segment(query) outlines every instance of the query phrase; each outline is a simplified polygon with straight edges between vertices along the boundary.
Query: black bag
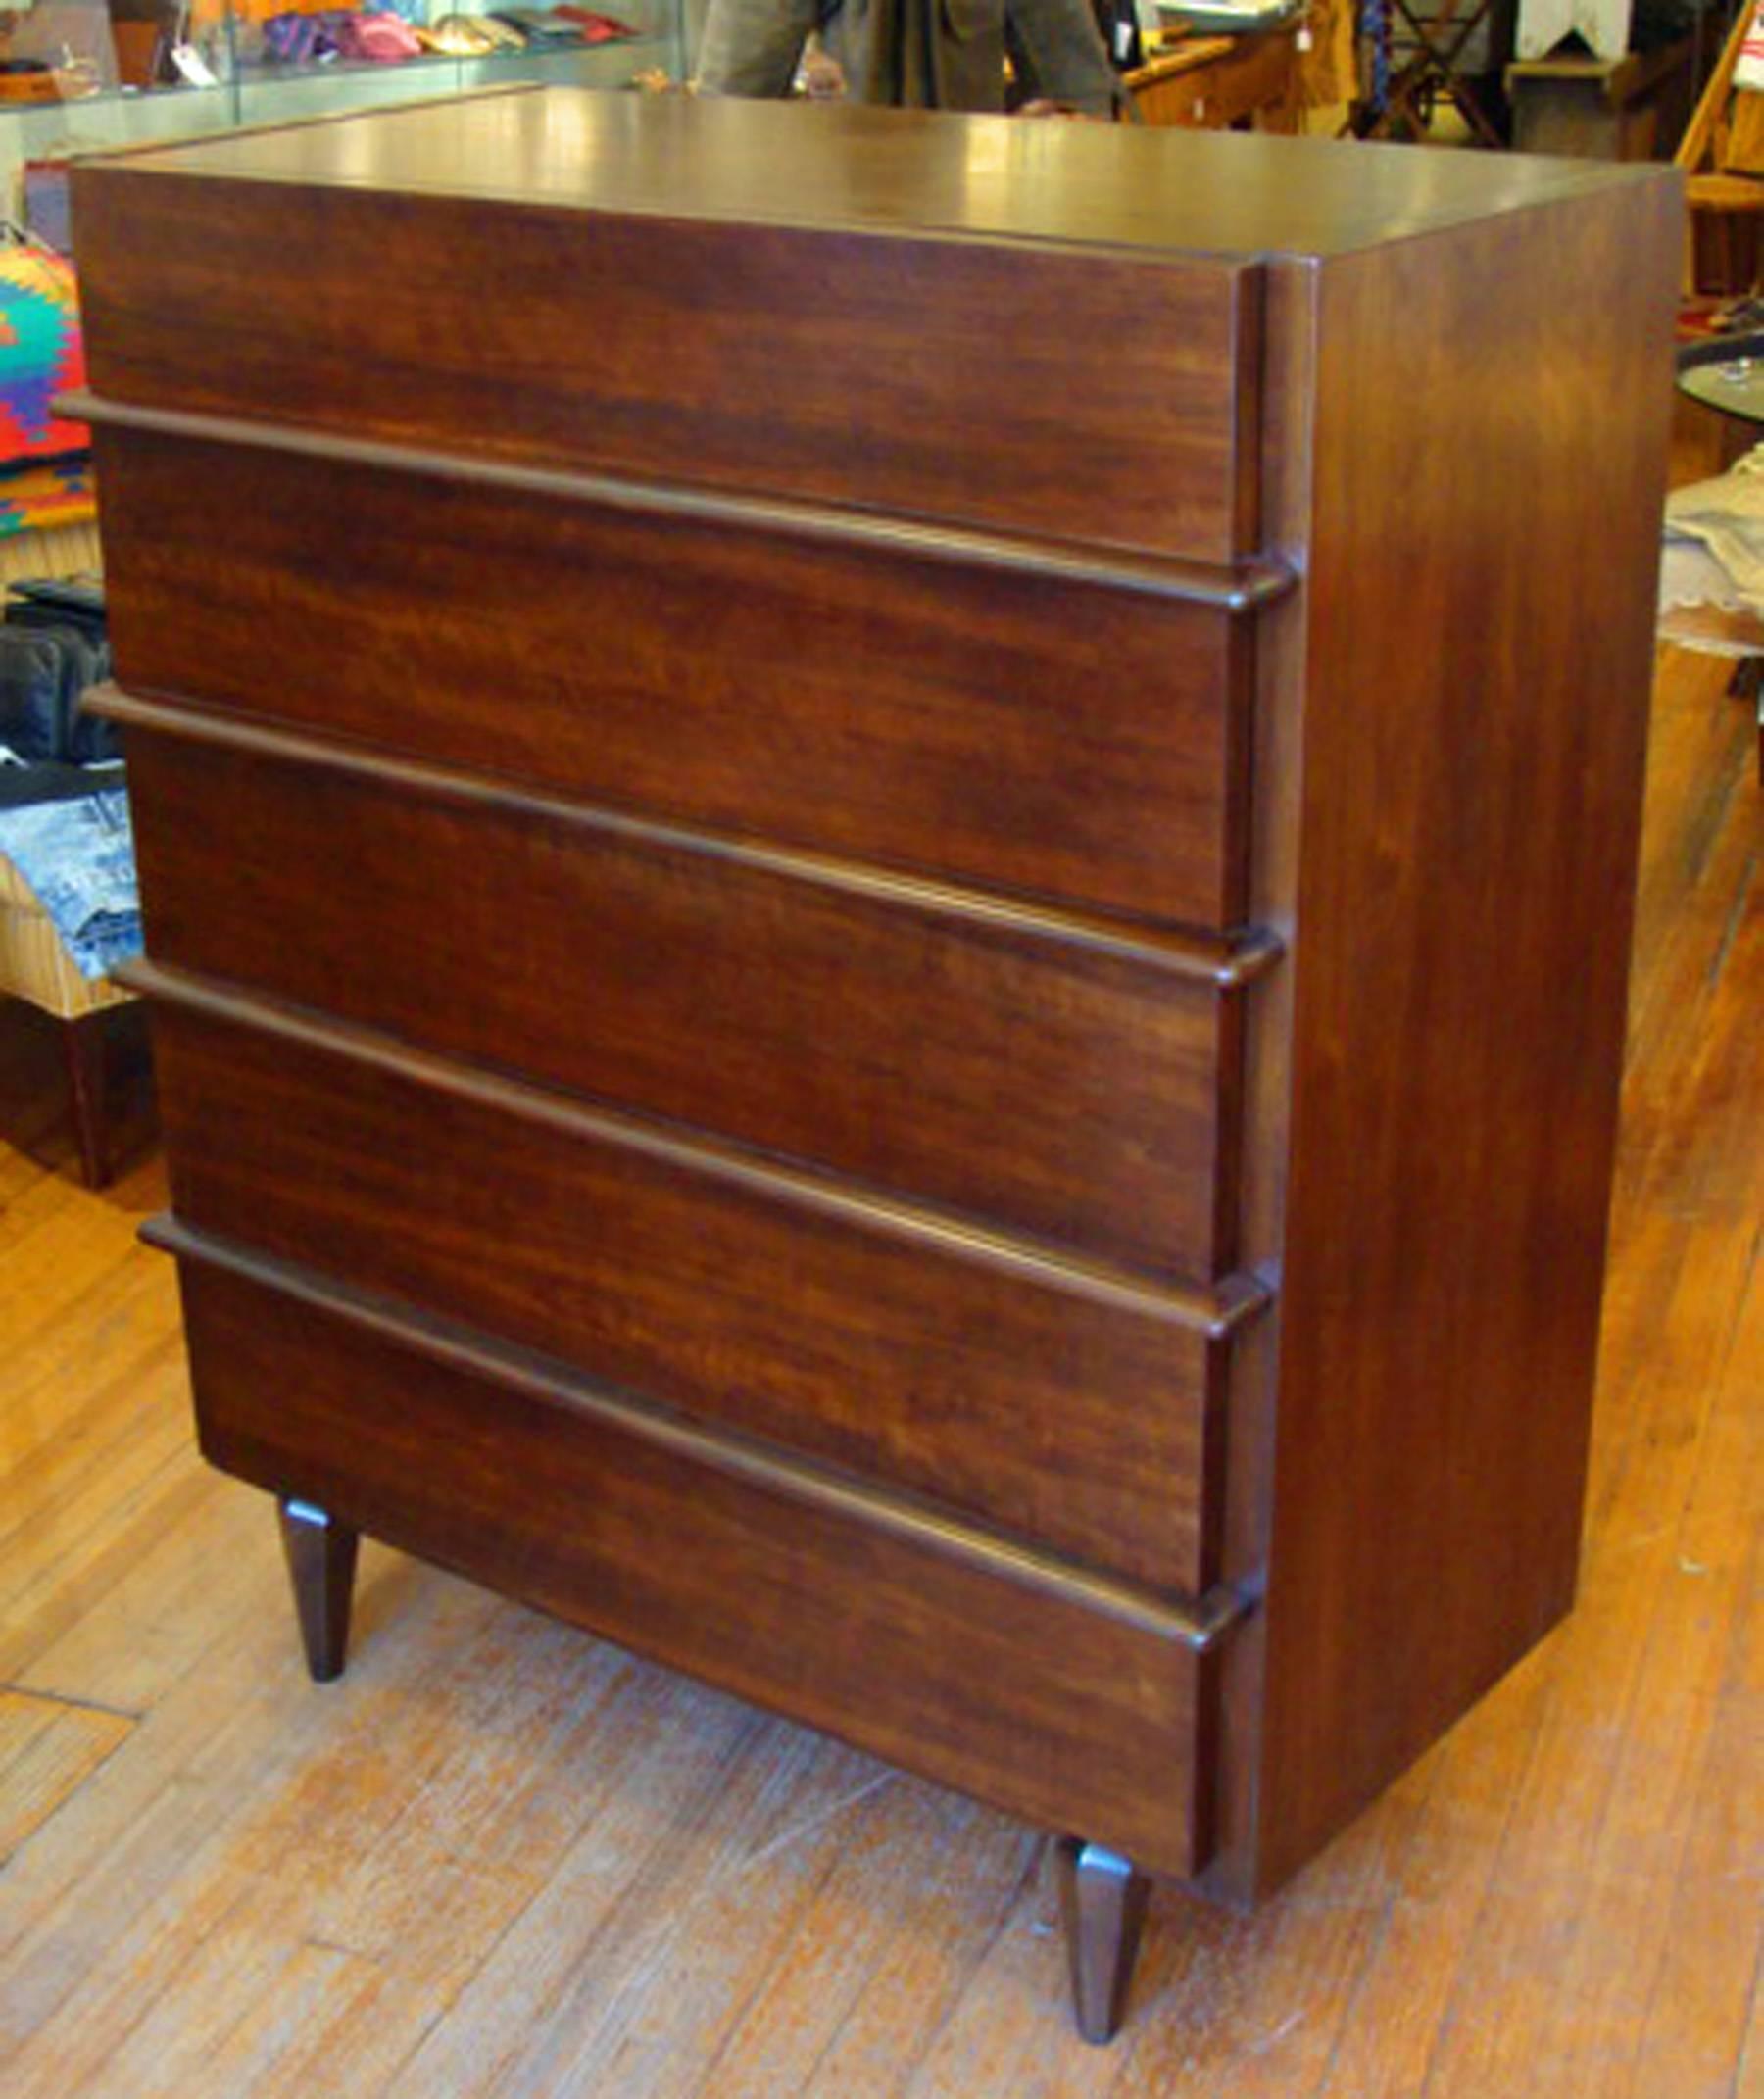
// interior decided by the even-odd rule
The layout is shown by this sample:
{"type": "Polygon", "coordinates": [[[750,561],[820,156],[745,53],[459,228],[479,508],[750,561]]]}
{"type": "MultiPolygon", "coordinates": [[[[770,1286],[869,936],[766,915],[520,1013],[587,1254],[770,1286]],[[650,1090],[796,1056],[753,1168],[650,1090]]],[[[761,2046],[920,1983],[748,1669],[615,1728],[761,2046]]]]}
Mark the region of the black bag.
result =
{"type": "Polygon", "coordinates": [[[108,673],[108,646],[67,624],[24,625],[11,617],[0,625],[0,744],[26,762],[55,761],[79,764],[111,760],[121,756],[120,742],[112,725],[80,710],[81,696],[108,673]]]}
{"type": "Polygon", "coordinates": [[[17,581],[9,586],[11,594],[4,615],[8,623],[32,626],[61,625],[74,628],[101,648],[108,640],[106,596],[101,582],[71,578],[17,581]]]}

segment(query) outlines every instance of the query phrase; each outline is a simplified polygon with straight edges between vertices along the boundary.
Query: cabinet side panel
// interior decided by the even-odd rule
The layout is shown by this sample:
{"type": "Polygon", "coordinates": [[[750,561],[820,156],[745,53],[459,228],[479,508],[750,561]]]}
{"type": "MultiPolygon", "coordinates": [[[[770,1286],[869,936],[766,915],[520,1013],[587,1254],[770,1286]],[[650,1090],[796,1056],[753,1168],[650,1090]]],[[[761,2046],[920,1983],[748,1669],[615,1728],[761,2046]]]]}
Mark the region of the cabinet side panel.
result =
{"type": "Polygon", "coordinates": [[[1670,403],[1669,317],[1681,221],[1676,182],[1513,215],[1325,266],[1321,273],[1292,1113],[1257,1881],[1267,1886],[1298,1866],[1509,1667],[1570,1606],[1577,1555],[1615,1129],[1649,690],[1652,607],[1670,403]]]}

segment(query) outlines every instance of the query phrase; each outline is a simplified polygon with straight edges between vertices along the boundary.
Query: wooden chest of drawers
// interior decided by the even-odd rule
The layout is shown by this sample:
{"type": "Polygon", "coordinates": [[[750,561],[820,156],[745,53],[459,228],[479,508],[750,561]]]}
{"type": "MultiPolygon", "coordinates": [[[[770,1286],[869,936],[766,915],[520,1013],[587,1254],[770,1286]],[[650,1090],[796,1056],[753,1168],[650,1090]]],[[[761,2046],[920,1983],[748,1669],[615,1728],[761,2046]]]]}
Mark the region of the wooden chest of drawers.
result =
{"type": "Polygon", "coordinates": [[[503,95],[113,158],[74,176],[114,630],[136,809],[173,1200],[201,1436],[213,1461],[280,1494],[317,1673],[339,1667],[353,1535],[365,1529],[1069,1835],[1081,2022],[1110,2028],[1143,1870],[1246,1900],[1288,1876],[1544,1632],[1571,1600],[1598,1312],[1645,721],[1679,197],[1664,173],[1278,141],[555,93],[503,95]]]}

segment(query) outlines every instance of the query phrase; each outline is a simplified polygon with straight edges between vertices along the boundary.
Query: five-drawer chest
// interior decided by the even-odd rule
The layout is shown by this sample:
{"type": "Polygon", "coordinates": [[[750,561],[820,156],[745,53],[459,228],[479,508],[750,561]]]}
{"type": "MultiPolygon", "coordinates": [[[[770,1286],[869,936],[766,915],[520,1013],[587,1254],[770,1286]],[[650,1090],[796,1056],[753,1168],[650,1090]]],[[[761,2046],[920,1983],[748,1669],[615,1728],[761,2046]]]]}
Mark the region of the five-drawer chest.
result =
{"type": "Polygon", "coordinates": [[[545,90],[456,101],[89,162],[74,177],[111,611],[139,849],[173,1204],[151,1233],[178,1258],[203,1449],[277,1496],[314,1673],[341,1667],[355,1537],[367,1531],[1060,1832],[1081,2026],[1112,2029],[1148,1874],[1248,1900],[1292,1873],[1543,1635],[1571,1601],[1599,1309],[1645,728],[1680,197],[1665,171],[1283,140],[545,90]]]}

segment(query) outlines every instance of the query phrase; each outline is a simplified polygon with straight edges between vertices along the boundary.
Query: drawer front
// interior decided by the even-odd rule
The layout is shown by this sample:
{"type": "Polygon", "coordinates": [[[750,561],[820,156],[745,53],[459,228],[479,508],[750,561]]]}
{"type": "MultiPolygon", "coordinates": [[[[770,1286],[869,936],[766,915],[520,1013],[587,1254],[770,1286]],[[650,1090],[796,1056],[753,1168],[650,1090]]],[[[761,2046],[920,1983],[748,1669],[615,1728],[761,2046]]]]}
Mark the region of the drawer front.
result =
{"type": "Polygon", "coordinates": [[[136,729],[128,747],[150,948],[156,961],[245,984],[434,1049],[736,1140],[1099,1257],[1209,1279],[1220,1240],[1221,1076],[1236,1001],[1148,963],[1001,924],[967,922],[728,857],[585,825],[566,812],[455,800],[323,762],[296,762],[136,729]]]}
{"type": "Polygon", "coordinates": [[[1249,631],[1222,611],[1091,586],[623,514],[567,499],[118,428],[99,433],[112,627],[122,680],[621,805],[867,860],[1208,929],[1242,920],[1249,631]]]}
{"type": "Polygon", "coordinates": [[[787,1185],[719,1171],[716,1157],[682,1147],[642,1148],[616,1126],[573,1123],[542,1098],[387,1047],[382,1053],[274,1025],[231,1022],[156,1001],[159,1073],[176,1213],[190,1224],[541,1351],[609,1384],[922,1495],[942,1506],[1125,1578],[1195,1593],[1208,1561],[1201,1505],[1217,1344],[1157,1301],[1108,1296],[1057,1266],[1025,1273],[957,1239],[903,1229],[863,1208],[829,1214],[787,1185]]]}
{"type": "Polygon", "coordinates": [[[456,451],[833,503],[1025,533],[1223,561],[1252,547],[1259,276],[1257,267],[1195,255],[1136,256],[1065,246],[702,222],[416,195],[399,197],[130,171],[125,163],[75,175],[83,305],[94,385],[118,400],[255,417],[456,451]]]}
{"type": "Polygon", "coordinates": [[[1201,1662],[1170,1641],[871,1532],[854,1520],[799,1506],[390,1342],[258,1285],[186,1263],[183,1289],[203,1449],[214,1462],[267,1489],[313,1497],[349,1523],[1047,1828],[1083,1830],[1152,1870],[1183,1877],[1197,1868],[1196,1717],[1201,1662]]]}

